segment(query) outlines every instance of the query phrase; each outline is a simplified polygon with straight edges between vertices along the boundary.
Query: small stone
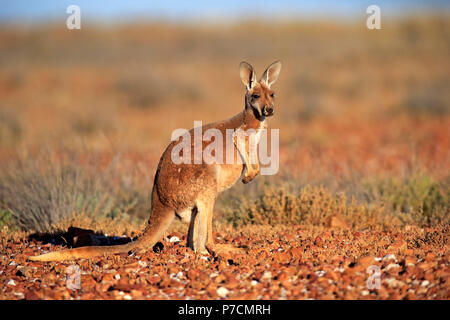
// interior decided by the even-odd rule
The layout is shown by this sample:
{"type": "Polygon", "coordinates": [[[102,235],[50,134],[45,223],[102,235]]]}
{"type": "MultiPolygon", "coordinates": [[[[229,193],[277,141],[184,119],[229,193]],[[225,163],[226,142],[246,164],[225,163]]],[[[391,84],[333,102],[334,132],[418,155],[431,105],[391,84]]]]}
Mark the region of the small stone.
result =
{"type": "Polygon", "coordinates": [[[427,271],[433,269],[434,265],[434,263],[428,262],[422,262],[418,264],[418,267],[425,271],[427,271]]]}
{"type": "Polygon", "coordinates": [[[28,300],[38,300],[40,298],[36,292],[32,290],[25,293],[25,299],[28,300]]]}
{"type": "Polygon", "coordinates": [[[227,288],[223,287],[219,287],[216,292],[218,296],[223,298],[227,297],[228,293],[229,295],[229,290],[227,288]]]}
{"type": "Polygon", "coordinates": [[[405,251],[403,250],[407,249],[407,242],[404,240],[394,242],[391,246],[389,246],[388,250],[391,251],[395,252],[400,251],[405,251]]]}
{"type": "Polygon", "coordinates": [[[122,279],[121,278],[120,274],[116,274],[114,277],[114,279],[118,280],[122,279]]]}
{"type": "Polygon", "coordinates": [[[400,268],[400,265],[391,263],[392,264],[390,264],[384,269],[387,271],[388,271],[393,268],[400,268]]]}
{"type": "Polygon", "coordinates": [[[272,273],[269,271],[265,271],[262,276],[261,279],[265,279],[270,280],[272,277],[272,273]]]}
{"type": "Polygon", "coordinates": [[[170,243],[176,243],[182,241],[176,236],[172,236],[169,240],[170,243]]]}
{"type": "Polygon", "coordinates": [[[393,261],[397,262],[397,259],[395,255],[393,254],[386,254],[388,255],[384,256],[382,260],[384,261],[391,260],[395,260],[393,261]]]}
{"type": "Polygon", "coordinates": [[[199,274],[197,270],[196,270],[191,269],[187,271],[187,278],[190,280],[195,280],[197,278],[198,274],[199,274]]]}
{"type": "Polygon", "coordinates": [[[416,260],[412,257],[406,257],[405,260],[405,266],[415,266],[415,264],[416,260]]]}
{"type": "Polygon", "coordinates": [[[17,298],[21,300],[24,299],[25,299],[25,295],[21,292],[14,292],[14,294],[17,298]]]}
{"type": "Polygon", "coordinates": [[[363,269],[365,269],[371,265],[374,259],[374,257],[372,256],[368,256],[361,258],[357,263],[357,265],[361,267],[363,269]]]}
{"type": "Polygon", "coordinates": [[[17,269],[16,275],[19,276],[28,277],[32,276],[32,268],[30,267],[18,266],[17,269]]]}
{"type": "Polygon", "coordinates": [[[405,283],[394,278],[391,278],[386,280],[387,283],[390,288],[397,288],[402,287],[406,284],[405,283]]]}
{"type": "Polygon", "coordinates": [[[436,257],[436,255],[434,253],[430,252],[426,254],[425,261],[429,262],[433,261],[436,257]]]}
{"type": "Polygon", "coordinates": [[[431,283],[427,280],[424,280],[421,284],[422,287],[426,287],[431,283]]]}
{"type": "Polygon", "coordinates": [[[324,276],[326,273],[326,271],[320,270],[315,272],[317,273],[316,274],[320,277],[324,276]]]}

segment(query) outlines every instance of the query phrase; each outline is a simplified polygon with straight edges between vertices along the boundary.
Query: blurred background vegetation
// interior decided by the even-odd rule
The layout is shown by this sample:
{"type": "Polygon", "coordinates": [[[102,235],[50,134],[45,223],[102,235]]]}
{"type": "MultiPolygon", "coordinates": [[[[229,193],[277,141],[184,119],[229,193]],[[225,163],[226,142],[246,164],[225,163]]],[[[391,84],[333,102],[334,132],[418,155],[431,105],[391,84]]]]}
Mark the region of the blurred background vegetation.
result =
{"type": "Polygon", "coordinates": [[[450,104],[450,31],[448,6],[438,1],[419,8],[408,2],[399,1],[396,8],[381,0],[382,30],[367,30],[364,0],[335,5],[327,1],[322,7],[283,1],[275,8],[263,4],[258,8],[232,1],[225,7],[211,5],[205,10],[205,2],[196,1],[183,16],[183,3],[146,7],[139,0],[128,5],[113,3],[104,11],[81,0],[82,30],[68,30],[65,26],[65,1],[53,7],[43,0],[41,9],[20,1],[7,5],[0,17],[0,223],[12,229],[46,231],[59,227],[64,219],[72,219],[75,225],[82,214],[96,221],[123,220],[140,227],[148,218],[153,177],[160,156],[175,128],[191,128],[195,119],[205,123],[227,118],[242,110],[244,89],[238,75],[239,61],[250,61],[260,74],[271,61],[283,60],[283,68],[279,81],[273,86],[277,93],[277,107],[268,127],[280,129],[280,172],[274,176],[259,177],[248,186],[237,185],[220,197],[215,209],[218,225],[310,223],[316,225],[326,224],[327,217],[338,215],[357,228],[380,227],[393,225],[449,223],[450,104]],[[122,18],[121,10],[129,15],[122,18]]]}

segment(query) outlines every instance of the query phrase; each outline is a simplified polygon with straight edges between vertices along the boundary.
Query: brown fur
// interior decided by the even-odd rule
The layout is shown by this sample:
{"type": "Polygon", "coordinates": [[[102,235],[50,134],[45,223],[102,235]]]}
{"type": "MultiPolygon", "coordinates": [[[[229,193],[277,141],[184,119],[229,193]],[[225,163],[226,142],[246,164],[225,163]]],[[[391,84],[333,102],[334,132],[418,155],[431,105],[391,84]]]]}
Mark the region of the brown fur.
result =
{"type": "MultiPolygon", "coordinates": [[[[151,214],[146,227],[141,237],[136,241],[124,245],[101,247],[84,247],[62,251],[52,252],[38,256],[28,257],[34,261],[59,261],[77,258],[88,258],[105,253],[115,253],[126,252],[136,249],[147,249],[152,247],[160,238],[176,216],[189,224],[188,244],[194,251],[202,254],[207,253],[206,246],[213,251],[219,247],[215,245],[212,236],[212,224],[214,203],[219,193],[231,187],[241,176],[244,172],[243,182],[247,183],[254,179],[259,172],[259,163],[251,165],[248,160],[249,143],[247,139],[244,148],[236,145],[235,141],[223,141],[224,153],[227,143],[234,143],[234,164],[176,164],[171,161],[171,150],[182,140],[178,139],[169,144],[161,158],[155,176],[151,200],[152,204],[151,214]],[[238,157],[243,157],[244,164],[237,161],[238,157]]],[[[202,132],[212,127],[221,131],[223,139],[234,139],[226,135],[226,130],[240,128],[244,130],[252,129],[256,130],[265,127],[265,117],[262,113],[265,108],[273,108],[273,92],[269,87],[277,79],[281,63],[275,63],[268,67],[260,81],[256,83],[253,69],[248,63],[241,63],[241,79],[247,88],[244,110],[230,119],[202,126],[202,132]],[[269,72],[271,68],[275,70],[275,75],[267,76],[274,72],[269,72]]],[[[194,139],[191,139],[191,155],[194,155],[194,139]]],[[[202,142],[203,150],[210,142],[202,142]]],[[[190,133],[192,138],[195,129],[191,129],[190,133]]]]}

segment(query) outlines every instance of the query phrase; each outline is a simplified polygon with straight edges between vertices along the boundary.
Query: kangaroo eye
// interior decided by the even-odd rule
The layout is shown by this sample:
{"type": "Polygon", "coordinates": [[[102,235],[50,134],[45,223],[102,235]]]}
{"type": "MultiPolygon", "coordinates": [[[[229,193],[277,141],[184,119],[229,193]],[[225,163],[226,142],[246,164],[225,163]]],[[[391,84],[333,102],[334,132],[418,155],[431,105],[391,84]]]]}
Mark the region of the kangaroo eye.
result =
{"type": "Polygon", "coordinates": [[[271,92],[270,97],[274,98],[275,94],[273,92],[272,94],[271,92]]]}
{"type": "Polygon", "coordinates": [[[253,99],[257,99],[260,98],[260,95],[256,94],[253,94],[252,97],[253,99]]]}

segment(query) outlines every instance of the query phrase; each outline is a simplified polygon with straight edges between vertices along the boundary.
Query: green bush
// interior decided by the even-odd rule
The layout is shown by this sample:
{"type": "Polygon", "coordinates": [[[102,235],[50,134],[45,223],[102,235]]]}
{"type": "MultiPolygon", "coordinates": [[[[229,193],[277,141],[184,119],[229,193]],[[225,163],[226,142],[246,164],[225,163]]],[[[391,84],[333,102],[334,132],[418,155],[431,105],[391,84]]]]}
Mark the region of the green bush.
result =
{"type": "Polygon", "coordinates": [[[425,174],[416,173],[409,176],[401,178],[395,177],[373,179],[365,183],[365,188],[367,191],[367,197],[370,202],[380,201],[388,208],[394,212],[407,214],[414,220],[419,223],[430,223],[443,220],[448,219],[450,204],[450,196],[449,181],[439,182],[425,174]]]}

